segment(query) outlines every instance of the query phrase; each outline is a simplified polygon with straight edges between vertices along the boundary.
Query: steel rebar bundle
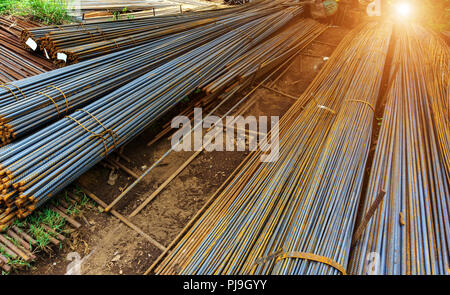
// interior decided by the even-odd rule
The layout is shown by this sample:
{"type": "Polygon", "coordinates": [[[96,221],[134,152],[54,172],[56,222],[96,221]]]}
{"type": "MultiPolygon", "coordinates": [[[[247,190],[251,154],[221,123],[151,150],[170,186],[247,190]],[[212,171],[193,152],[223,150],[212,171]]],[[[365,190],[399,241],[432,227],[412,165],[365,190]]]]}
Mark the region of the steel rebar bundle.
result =
{"type": "Polygon", "coordinates": [[[297,51],[311,40],[315,39],[317,35],[323,32],[327,27],[311,19],[304,19],[296,24],[294,27],[290,28],[258,46],[245,54],[234,62],[226,67],[226,71],[219,77],[202,89],[208,93],[213,93],[224,87],[231,79],[235,79],[241,81],[253,76],[257,71],[260,72],[265,68],[271,68],[297,51]]]}
{"type": "Polygon", "coordinates": [[[102,22],[83,25],[79,24],[32,29],[24,31],[22,35],[22,42],[26,48],[39,46],[44,54],[57,63],[61,65],[80,61],[138,45],[168,34],[172,34],[217,21],[229,16],[254,12],[259,13],[259,9],[266,10],[272,8],[275,13],[281,8],[268,1],[258,1],[248,5],[236,8],[221,9],[178,15],[102,22]]]}
{"type": "MultiPolygon", "coordinates": [[[[231,15],[213,23],[183,32],[164,37],[137,47],[87,61],[61,69],[23,80],[4,85],[0,91],[0,139],[3,145],[23,136],[51,121],[68,114],[92,101],[133,80],[161,64],[195,48],[251,21],[274,13],[273,9],[265,10],[261,9],[257,12],[242,13],[235,16],[231,15]]],[[[277,11],[281,11],[285,8],[281,7],[277,11]]]]}
{"type": "Polygon", "coordinates": [[[449,118],[449,50],[447,45],[434,33],[416,24],[401,24],[396,27],[396,40],[391,73],[391,85],[388,91],[381,129],[370,175],[369,185],[364,204],[365,213],[383,189],[386,194],[364,231],[354,251],[351,267],[351,272],[355,274],[407,274],[411,275],[426,274],[450,274],[449,254],[450,250],[450,209],[449,138],[450,131],[449,118]]]}
{"type": "Polygon", "coordinates": [[[185,9],[183,4],[160,7],[153,7],[153,9],[134,12],[120,13],[118,16],[117,14],[113,15],[102,15],[88,14],[90,13],[84,15],[84,23],[91,23],[95,22],[112,20],[127,19],[133,18],[134,19],[148,17],[153,17],[165,15],[169,15],[203,11],[217,9],[222,8],[226,8],[221,4],[211,2],[211,4],[207,6],[203,6],[192,8],[185,9]]]}
{"type": "Polygon", "coordinates": [[[346,272],[351,241],[365,166],[370,145],[373,111],[379,92],[392,26],[388,23],[370,23],[356,29],[344,38],[327,63],[305,92],[283,117],[280,123],[279,159],[272,163],[261,163],[261,151],[251,154],[222,191],[213,197],[214,201],[173,248],[156,270],[157,274],[335,274],[346,272]]]}
{"type": "MultiPolygon", "coordinates": [[[[194,19],[193,15],[184,15],[182,16],[169,16],[153,18],[129,19],[113,21],[107,21],[88,24],[85,25],[81,23],[56,26],[51,26],[30,28],[22,32],[22,41],[25,48],[35,51],[40,46],[42,41],[50,39],[45,37],[50,34],[55,36],[57,42],[59,38],[67,37],[66,43],[67,41],[70,45],[85,41],[86,43],[95,41],[104,40],[102,33],[104,33],[106,38],[110,33],[115,36],[123,30],[123,34],[132,34],[136,30],[150,30],[159,23],[161,23],[161,28],[175,21],[175,23],[180,23],[194,19]],[[154,26],[148,29],[147,26],[154,26]],[[127,31],[131,29],[131,33],[127,31]],[[72,40],[69,38],[75,38],[72,40]],[[34,46],[36,43],[37,47],[34,46]],[[27,41],[32,43],[27,43],[27,41]]],[[[205,15],[206,19],[210,15],[205,15]]],[[[196,18],[200,19],[202,15],[196,18]]]]}
{"type": "MultiPolygon", "coordinates": [[[[80,175],[116,149],[136,136],[195,89],[203,86],[210,82],[230,63],[268,37],[302,12],[302,7],[297,5],[290,6],[278,5],[281,9],[277,12],[250,21],[227,33],[172,60],[165,63],[105,96],[101,97],[85,107],[31,135],[8,145],[0,148],[1,201],[4,209],[0,216],[0,223],[7,222],[16,216],[23,217],[28,215],[36,208],[40,206],[80,175]]],[[[281,5],[287,1],[271,1],[281,5]]]]}
{"type": "Polygon", "coordinates": [[[20,35],[23,28],[36,27],[36,23],[32,22],[16,17],[0,17],[0,82],[4,83],[25,78],[45,72],[54,68],[53,64],[44,58],[30,54],[29,52],[23,49],[20,43],[20,35]]]}

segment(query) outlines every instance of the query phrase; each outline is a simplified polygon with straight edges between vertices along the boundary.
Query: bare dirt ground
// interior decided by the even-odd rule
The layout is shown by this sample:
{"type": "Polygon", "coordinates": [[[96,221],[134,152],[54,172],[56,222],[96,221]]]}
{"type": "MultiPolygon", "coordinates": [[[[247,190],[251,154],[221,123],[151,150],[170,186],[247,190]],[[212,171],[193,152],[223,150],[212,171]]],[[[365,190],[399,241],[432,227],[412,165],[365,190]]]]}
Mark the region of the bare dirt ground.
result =
{"type": "MultiPolygon", "coordinates": [[[[69,252],[78,252],[83,259],[82,274],[142,274],[162,252],[138,234],[109,214],[94,206],[83,211],[91,226],[84,225],[72,238],[71,242],[51,255],[45,255],[36,262],[31,269],[20,274],[64,274],[70,262],[66,258],[69,252]]],[[[137,215],[130,220],[160,243],[167,246],[234,170],[248,153],[244,152],[203,152],[148,205],[137,215]]],[[[316,75],[325,62],[324,57],[330,56],[334,48],[331,44],[338,44],[349,30],[337,27],[331,27],[317,39],[328,44],[313,43],[304,51],[305,55],[297,56],[288,72],[276,83],[275,88],[295,97],[299,97],[316,75]]],[[[131,212],[178,168],[193,153],[189,152],[173,153],[167,158],[114,208],[126,217],[131,212]]],[[[170,140],[166,136],[150,147],[145,146],[155,135],[154,129],[150,128],[125,147],[124,154],[131,159],[130,163],[121,162],[139,175],[170,148],[170,140]]],[[[135,179],[124,173],[120,173],[115,185],[107,185],[110,170],[98,165],[79,178],[79,183],[85,186],[106,203],[110,202],[135,179]]],[[[268,89],[261,88],[253,94],[258,101],[244,115],[277,115],[281,117],[295,101],[291,98],[280,95],[268,89]]],[[[238,95],[233,102],[243,97],[238,95]]]]}

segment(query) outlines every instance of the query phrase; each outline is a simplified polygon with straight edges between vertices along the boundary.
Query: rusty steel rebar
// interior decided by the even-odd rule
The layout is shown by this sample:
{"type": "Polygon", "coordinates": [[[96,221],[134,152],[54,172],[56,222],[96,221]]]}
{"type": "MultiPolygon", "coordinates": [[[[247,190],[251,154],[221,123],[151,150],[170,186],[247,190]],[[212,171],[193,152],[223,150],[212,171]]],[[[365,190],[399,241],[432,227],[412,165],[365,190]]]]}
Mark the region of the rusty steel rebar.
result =
{"type": "MultiPolygon", "coordinates": [[[[296,5],[277,5],[278,11],[267,14],[267,9],[259,8],[240,26],[157,67],[145,74],[140,75],[130,82],[105,95],[58,121],[22,139],[0,148],[1,203],[4,211],[0,216],[0,223],[7,222],[16,216],[24,217],[43,204],[88,169],[139,134],[150,124],[159,118],[184,98],[188,94],[214,80],[218,72],[222,71],[226,65],[232,62],[277,31],[303,11],[302,6],[296,5]]],[[[259,2],[271,11],[274,4],[286,4],[290,1],[281,1],[259,2]]]]}
{"type": "Polygon", "coordinates": [[[254,20],[282,11],[284,7],[273,8],[272,4],[261,4],[257,6],[251,6],[256,10],[246,13],[241,13],[236,16],[224,16],[221,20],[185,31],[168,35],[129,49],[113,53],[23,80],[8,83],[0,87],[0,145],[4,145],[20,138],[65,115],[69,115],[74,109],[79,108],[116,89],[172,59],[197,47],[254,20]]]}
{"type": "Polygon", "coordinates": [[[397,24],[393,62],[390,77],[390,84],[386,97],[386,103],[380,132],[363,207],[367,213],[380,191],[384,190],[386,195],[366,227],[354,251],[351,266],[351,274],[400,275],[450,274],[450,173],[449,144],[450,126],[449,121],[450,73],[449,69],[450,53],[448,46],[437,34],[416,24],[397,24]]]}
{"type": "Polygon", "coordinates": [[[279,8],[274,1],[259,0],[245,6],[188,13],[177,15],[131,19],[84,24],[75,24],[59,26],[53,26],[24,30],[21,37],[23,46],[29,50],[38,51],[61,66],[132,47],[166,35],[185,31],[203,25],[216,22],[235,15],[253,13],[260,9],[272,9],[275,13],[279,8]]]}
{"type": "Polygon", "coordinates": [[[23,29],[37,26],[39,24],[17,17],[0,17],[0,82],[5,83],[36,75],[51,70],[55,68],[52,63],[41,57],[34,55],[23,49],[20,43],[20,35],[23,29]]]}
{"type": "Polygon", "coordinates": [[[392,27],[389,23],[370,23],[356,29],[345,37],[313,82],[280,121],[279,158],[272,163],[261,163],[262,151],[257,152],[247,158],[245,164],[239,169],[224,190],[213,197],[214,201],[170,251],[156,269],[156,274],[338,274],[346,272],[352,235],[367,157],[369,151],[374,110],[381,84],[392,27]]]}

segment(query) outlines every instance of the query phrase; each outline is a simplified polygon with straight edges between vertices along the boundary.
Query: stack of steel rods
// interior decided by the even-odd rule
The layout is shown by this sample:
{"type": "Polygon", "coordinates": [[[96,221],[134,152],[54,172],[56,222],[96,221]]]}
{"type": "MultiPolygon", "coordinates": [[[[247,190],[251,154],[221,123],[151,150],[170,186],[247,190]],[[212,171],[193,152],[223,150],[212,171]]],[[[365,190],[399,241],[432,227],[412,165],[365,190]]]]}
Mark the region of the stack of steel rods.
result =
{"type": "MultiPolygon", "coordinates": [[[[177,20],[179,21],[192,19],[192,15],[186,15],[182,16],[171,16],[155,18],[130,19],[114,21],[99,22],[85,25],[81,23],[63,25],[59,26],[53,26],[30,28],[27,29],[22,32],[21,36],[24,47],[30,50],[36,51],[48,34],[56,34],[57,38],[59,33],[76,38],[86,38],[90,40],[104,40],[99,38],[104,30],[105,31],[114,34],[121,30],[123,30],[125,35],[127,30],[139,29],[144,26],[148,26],[155,25],[159,23],[163,25],[177,20]],[[90,39],[92,33],[92,38],[96,39],[90,39]]],[[[72,42],[69,38],[66,42],[72,42]]]]}
{"type": "Polygon", "coordinates": [[[200,26],[216,21],[218,18],[213,18],[195,19],[186,18],[153,24],[147,25],[141,25],[129,28],[129,26],[119,27],[115,27],[109,30],[105,29],[98,29],[96,34],[91,32],[88,36],[85,31],[79,32],[70,32],[60,31],[48,34],[44,38],[41,42],[41,48],[48,57],[60,63],[71,63],[76,62],[119,50],[122,50],[167,35],[185,31],[200,26]]]}
{"type": "MultiPolygon", "coordinates": [[[[391,24],[371,23],[356,29],[343,40],[316,78],[280,122],[279,158],[272,163],[261,163],[262,150],[248,157],[245,164],[204,213],[192,226],[155,271],[159,274],[332,274],[345,272],[364,169],[370,141],[373,112],[372,108],[377,98],[391,32],[391,24]]],[[[267,150],[268,144],[262,148],[267,150]]]]}
{"type": "MultiPolygon", "coordinates": [[[[0,82],[4,83],[25,78],[45,72],[46,71],[31,61],[14,51],[14,47],[9,42],[10,40],[4,38],[0,32],[0,82]]],[[[19,50],[23,50],[20,47],[19,50]]]]}
{"type": "MultiPolygon", "coordinates": [[[[91,33],[88,39],[85,35],[83,42],[78,42],[77,46],[61,44],[57,46],[51,46],[54,53],[53,57],[56,57],[56,64],[63,64],[76,62],[122,49],[132,47],[138,44],[169,34],[184,31],[190,28],[219,20],[228,15],[236,15],[248,13],[259,13],[258,8],[274,12],[278,11],[280,8],[266,1],[261,1],[241,8],[218,10],[192,14],[192,17],[185,16],[180,20],[171,22],[164,28],[160,21],[144,30],[140,30],[134,29],[131,35],[124,34],[122,29],[117,36],[108,37],[104,32],[98,37],[100,41],[93,41],[89,40],[95,33],[91,33]],[[186,25],[186,19],[193,19],[186,25]]],[[[161,17],[161,19],[168,18],[175,18],[173,17],[161,17]]],[[[53,39],[54,35],[47,36],[53,39]]]]}
{"type": "Polygon", "coordinates": [[[310,19],[304,19],[298,23],[293,27],[265,42],[242,56],[242,57],[226,67],[228,70],[202,89],[208,93],[212,93],[217,91],[222,88],[232,79],[242,80],[247,78],[266,67],[270,67],[278,63],[275,61],[285,61],[287,56],[291,55],[311,40],[315,39],[317,35],[324,31],[325,26],[310,19]]]}
{"type": "Polygon", "coordinates": [[[0,82],[4,83],[25,78],[39,74],[54,68],[52,63],[41,57],[30,54],[30,53],[22,48],[19,39],[22,29],[36,26],[36,23],[27,21],[20,18],[14,17],[5,18],[0,16],[0,82]]]}
{"type": "Polygon", "coordinates": [[[203,11],[224,8],[225,5],[216,3],[216,4],[211,3],[211,5],[185,9],[185,7],[180,5],[158,8],[153,8],[150,10],[146,10],[134,12],[120,13],[119,15],[107,14],[109,15],[100,14],[102,15],[89,14],[85,14],[83,19],[84,23],[91,23],[95,22],[113,20],[128,19],[132,18],[134,19],[148,17],[153,17],[166,15],[170,15],[182,13],[198,12],[203,11]]]}
{"type": "Polygon", "coordinates": [[[271,71],[294,56],[324,32],[328,27],[317,22],[312,21],[309,19],[300,20],[295,26],[289,28],[285,31],[256,47],[232,63],[227,65],[225,71],[202,89],[210,93],[215,93],[222,92],[221,97],[223,101],[233,96],[252,84],[255,80],[259,80],[265,77],[271,71]],[[234,82],[231,86],[227,84],[234,82]],[[273,46],[266,46],[269,44],[273,46]]]}
{"type": "Polygon", "coordinates": [[[37,27],[41,26],[40,25],[40,24],[30,20],[27,20],[23,18],[16,16],[11,16],[7,17],[0,17],[0,27],[1,29],[9,32],[15,36],[19,38],[20,38],[23,29],[27,29],[37,27]]]}
{"type": "Polygon", "coordinates": [[[387,94],[387,100],[364,205],[364,211],[368,212],[380,191],[385,191],[384,199],[376,209],[355,249],[352,259],[351,272],[355,274],[384,274],[395,275],[450,274],[450,183],[448,151],[448,138],[450,126],[448,122],[449,76],[449,49],[435,34],[415,24],[401,24],[396,30],[396,40],[391,73],[391,84],[387,94]]]}
{"type": "Polygon", "coordinates": [[[15,142],[0,149],[1,200],[4,210],[0,217],[0,223],[10,220],[15,216],[24,217],[56,194],[68,184],[116,149],[142,132],[146,127],[159,118],[195,89],[203,86],[208,83],[228,64],[258,44],[302,12],[302,8],[298,6],[283,6],[284,1],[273,1],[281,7],[280,11],[241,25],[239,29],[233,30],[166,63],[70,115],[23,139],[15,142]]]}
{"type": "MultiPolygon", "coordinates": [[[[317,37],[328,28],[315,22],[310,22],[310,25],[316,28],[316,31],[305,28],[304,32],[299,32],[294,38],[299,45],[296,52],[291,52],[290,48],[285,48],[286,52],[290,52],[290,56],[288,54],[284,54],[286,57],[285,61],[278,58],[275,60],[266,60],[271,63],[271,67],[267,67],[261,68],[254,74],[252,79],[247,79],[243,81],[236,81],[230,80],[229,83],[233,84],[222,91],[220,90],[207,96],[206,101],[219,101],[219,103],[215,105],[213,110],[211,110],[210,115],[222,106],[237,93],[249,86],[257,80],[264,78],[260,85],[265,82],[276,73],[294,57],[317,37]],[[270,75],[266,75],[268,70],[273,71],[270,75]]],[[[250,102],[246,100],[259,86],[248,93],[223,115],[222,118],[226,117],[234,111],[239,105],[243,108],[239,111],[243,112],[251,106],[256,100],[252,98],[250,102]],[[244,106],[240,105],[245,101],[248,103],[244,106]]],[[[140,176],[140,179],[149,173],[164,159],[174,151],[174,147],[172,147],[148,169],[140,176]]],[[[132,184],[105,209],[107,211],[120,201],[132,188],[140,182],[137,180],[132,184]]],[[[150,202],[153,197],[149,197],[146,201],[139,206],[130,216],[136,215],[141,210],[150,202]]],[[[203,127],[202,122],[198,122],[194,127],[195,130],[203,127]]],[[[274,40],[268,39],[262,44],[267,43],[271,44],[274,40]]],[[[260,46],[258,46],[250,51],[260,51],[260,46]]],[[[154,143],[153,139],[148,145],[154,143]]],[[[303,24],[303,19],[298,21],[303,24]]],[[[195,159],[195,155],[189,159],[195,159]]],[[[294,28],[291,25],[289,29],[294,28]]],[[[182,169],[177,171],[181,173],[182,169]]],[[[274,47],[272,50],[277,51],[274,47]]],[[[199,151],[195,154],[198,155],[199,151]]]]}
{"type": "Polygon", "coordinates": [[[420,27],[415,28],[424,40],[420,43],[422,52],[428,52],[425,56],[430,58],[426,68],[426,74],[433,83],[426,83],[430,99],[429,102],[433,116],[432,116],[443,157],[447,172],[448,178],[450,178],[450,113],[449,64],[449,48],[445,41],[433,31],[427,30],[423,32],[424,29],[420,27]]]}
{"type": "Polygon", "coordinates": [[[268,12],[263,10],[258,13],[244,14],[229,17],[211,24],[159,39],[137,47],[102,57],[24,80],[4,85],[0,91],[0,140],[4,145],[34,130],[51,121],[69,113],[74,109],[81,107],[101,96],[106,94],[169,60],[174,58],[207,42],[219,37],[233,29],[245,24],[252,20],[266,16],[268,12]]]}
{"type": "Polygon", "coordinates": [[[138,19],[103,22],[89,24],[85,25],[79,24],[56,27],[40,28],[36,30],[25,30],[22,36],[22,41],[27,48],[36,49],[38,44],[47,57],[53,59],[60,64],[72,63],[119,50],[126,49],[159,37],[169,34],[180,32],[202,25],[213,22],[234,14],[259,13],[258,9],[273,9],[273,13],[281,8],[266,1],[258,1],[253,4],[242,7],[193,13],[175,16],[153,17],[138,19]]]}

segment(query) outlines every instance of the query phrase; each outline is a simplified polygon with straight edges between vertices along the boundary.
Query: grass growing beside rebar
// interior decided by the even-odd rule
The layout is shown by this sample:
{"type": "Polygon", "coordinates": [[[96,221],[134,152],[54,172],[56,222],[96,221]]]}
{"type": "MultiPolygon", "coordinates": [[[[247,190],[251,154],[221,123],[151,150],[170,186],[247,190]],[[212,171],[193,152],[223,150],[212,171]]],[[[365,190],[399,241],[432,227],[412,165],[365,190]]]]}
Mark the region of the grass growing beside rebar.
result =
{"type": "MultiPolygon", "coordinates": [[[[56,239],[58,235],[66,235],[72,231],[66,229],[66,219],[58,213],[52,210],[52,206],[59,206],[66,203],[68,206],[64,212],[70,216],[78,216],[83,215],[82,210],[86,208],[93,209],[97,208],[96,202],[91,199],[79,188],[75,187],[71,195],[66,191],[62,192],[59,197],[53,200],[46,206],[34,212],[33,214],[22,220],[18,219],[14,221],[12,225],[18,228],[31,236],[37,242],[37,248],[34,250],[42,250],[45,252],[50,252],[50,243],[56,239]]],[[[13,257],[4,249],[0,245],[0,254],[8,259],[8,265],[12,267],[12,271],[31,267],[31,264],[19,257],[13,257]]],[[[5,235],[6,238],[19,248],[21,247],[20,243],[13,238],[5,235]]],[[[0,275],[7,275],[12,273],[2,270],[0,275]]],[[[62,248],[62,242],[58,246],[62,248]]]]}
{"type": "Polygon", "coordinates": [[[48,24],[62,24],[68,21],[70,21],[70,17],[67,12],[67,5],[66,0],[0,0],[0,15],[4,14],[11,15],[21,16],[25,17],[29,17],[34,20],[42,22],[48,24]]]}
{"type": "MultiPolygon", "coordinates": [[[[45,207],[24,219],[25,220],[16,220],[13,224],[22,229],[29,227],[29,233],[35,238],[39,248],[42,249],[46,249],[52,237],[56,237],[56,235],[51,233],[42,226],[45,225],[52,229],[55,232],[59,234],[64,234],[64,228],[66,224],[66,220],[58,213],[52,210],[48,207],[45,207]]],[[[72,216],[79,214],[79,209],[76,204],[72,204],[67,210],[67,214],[72,216]]],[[[51,203],[58,204],[58,198],[51,203]]],[[[67,200],[67,194],[61,197],[67,200]]]]}
{"type": "Polygon", "coordinates": [[[76,195],[79,197],[80,197],[79,204],[80,208],[88,207],[92,207],[93,208],[97,206],[97,203],[86,195],[82,190],[82,189],[77,186],[75,186],[74,193],[76,195]]]}
{"type": "MultiPolygon", "coordinates": [[[[57,233],[62,233],[62,230],[66,224],[66,220],[62,216],[48,208],[43,208],[45,209],[39,211],[25,219],[25,224],[28,224],[30,229],[30,233],[34,236],[37,242],[40,249],[46,249],[52,237],[56,237],[54,235],[45,229],[43,225],[47,226],[57,233]]],[[[60,243],[60,247],[62,246],[60,243]]]]}
{"type": "MultiPolygon", "coordinates": [[[[25,261],[21,258],[19,257],[15,258],[11,257],[0,245],[0,254],[7,258],[8,260],[8,264],[14,269],[19,269],[28,268],[31,266],[30,263],[29,263],[25,261]]],[[[3,269],[1,275],[8,275],[9,273],[10,272],[3,271],[3,269]]]]}
{"type": "MultiPolygon", "coordinates": [[[[0,255],[1,255],[8,259],[8,264],[14,269],[19,269],[26,268],[30,267],[30,263],[27,262],[20,257],[12,257],[1,245],[0,247],[0,255]]],[[[19,243],[14,239],[9,237],[5,237],[11,241],[14,245],[19,246],[19,243]]],[[[2,270],[1,275],[6,275],[10,273],[2,270]]]]}

